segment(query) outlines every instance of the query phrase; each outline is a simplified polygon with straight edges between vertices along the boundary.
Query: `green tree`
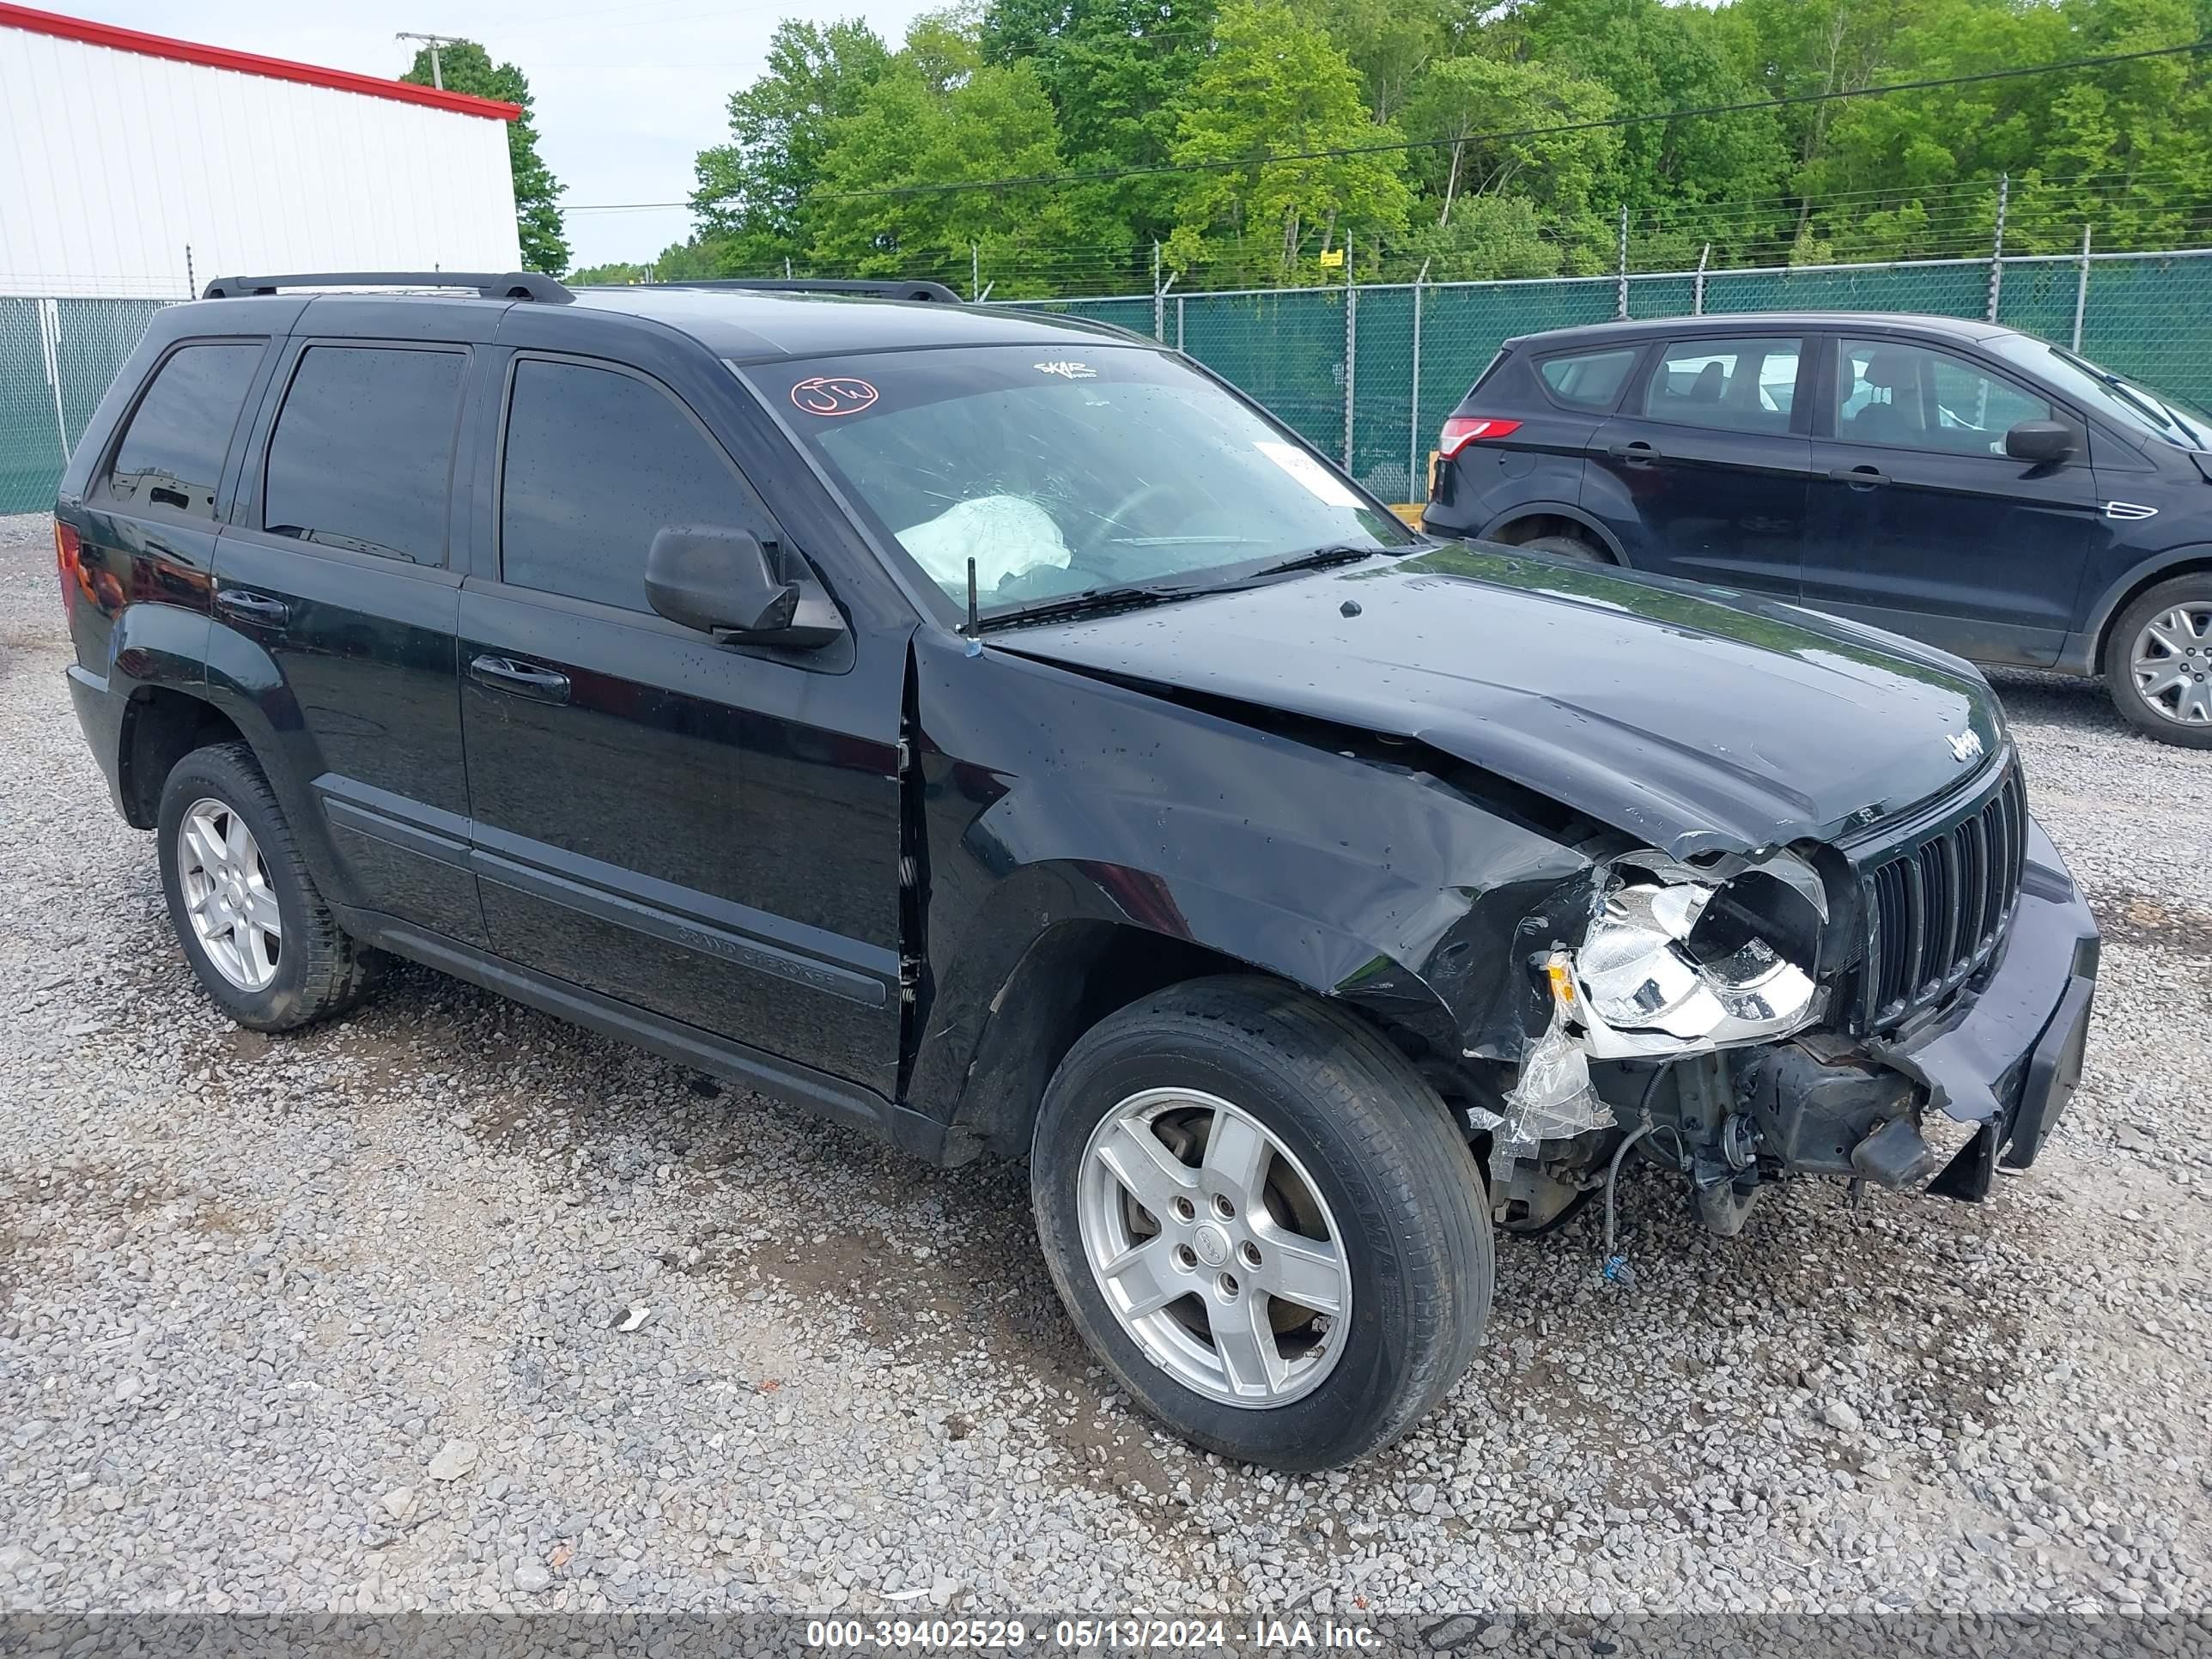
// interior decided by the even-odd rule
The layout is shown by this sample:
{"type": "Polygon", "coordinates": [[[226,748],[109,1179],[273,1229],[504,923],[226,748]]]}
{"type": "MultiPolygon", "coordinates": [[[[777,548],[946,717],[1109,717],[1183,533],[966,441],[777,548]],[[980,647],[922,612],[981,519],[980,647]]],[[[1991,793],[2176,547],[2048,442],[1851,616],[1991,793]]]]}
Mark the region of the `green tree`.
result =
{"type": "MultiPolygon", "coordinates": [[[[520,251],[526,268],[556,276],[568,268],[569,252],[558,200],[565,189],[539,156],[532,98],[526,75],[513,63],[494,64],[484,47],[471,40],[455,40],[439,48],[438,77],[447,90],[518,105],[522,112],[507,129],[520,251]]],[[[421,49],[401,81],[425,87],[434,85],[429,49],[421,49]]]]}
{"type": "Polygon", "coordinates": [[[626,285],[659,280],[653,265],[623,262],[612,263],[579,268],[568,273],[566,280],[572,286],[605,286],[626,285]]]}
{"type": "Polygon", "coordinates": [[[1180,106],[1175,161],[1191,168],[1167,254],[1177,270],[1220,264],[1284,282],[1315,279],[1303,252],[1316,231],[1322,252],[1359,236],[1371,239],[1402,229],[1412,203],[1401,150],[1396,128],[1369,120],[1358,72],[1322,28],[1300,18],[1283,0],[1232,0],[1219,15],[1213,54],[1194,76],[1180,106]]]}
{"type": "Polygon", "coordinates": [[[1437,56],[1449,50],[1454,24],[1465,9],[1445,0],[1297,0],[1301,11],[1322,26],[1359,73],[1368,107],[1376,123],[1397,121],[1419,74],[1437,56]]]}
{"type": "Polygon", "coordinates": [[[1547,131],[1540,130],[1600,121],[1614,113],[1614,99],[1603,85],[1541,64],[1467,55],[1434,62],[1421,77],[1407,107],[1405,125],[1410,136],[1448,142],[1414,153],[1414,167],[1437,207],[1437,224],[1448,225],[1462,197],[1511,195],[1525,198],[1561,220],[1580,220],[1590,213],[1593,193],[1615,167],[1620,143],[1618,128],[1586,127],[1580,131],[1547,131]]]}
{"type": "MultiPolygon", "coordinates": [[[[1494,27],[1500,44],[1517,41],[1519,57],[1571,70],[1606,87],[1624,114],[1707,108],[1757,100],[1764,95],[1741,62],[1741,21],[1705,7],[1662,4],[1661,0],[1522,0],[1494,27]]],[[[1776,198],[1787,181],[1791,159],[1783,127],[1771,110],[1625,125],[1615,162],[1596,191],[1638,211],[1722,202],[1752,203],[1776,198]]],[[[1777,201],[1767,214],[1739,231],[1745,239],[1770,239],[1788,226],[1787,208],[1777,201]]]]}
{"type": "MultiPolygon", "coordinates": [[[[979,40],[987,62],[1003,66],[1030,61],[1054,108],[1068,167],[1076,172],[1164,167],[1170,162],[1177,132],[1178,102],[1205,58],[1216,15],[1215,0],[993,0],[982,18],[979,40]]],[[[1148,261],[1150,243],[1171,232],[1182,183],[1170,173],[1140,173],[1071,187],[1065,194],[1071,219],[1139,264],[1148,261]]]]}
{"type": "Polygon", "coordinates": [[[1577,235],[1565,235],[1527,198],[1500,194],[1462,197],[1445,224],[1426,218],[1396,246],[1388,275],[1394,279],[1411,278],[1425,270],[1430,281],[1483,281],[1594,273],[1607,263],[1601,226],[1577,235]]]}
{"type": "Polygon", "coordinates": [[[803,257],[811,235],[807,213],[808,199],[819,183],[833,123],[857,113],[890,62],[890,49],[866,24],[854,19],[826,24],[786,19],[772,33],[766,72],[729,99],[730,142],[699,153],[692,204],[700,227],[681,263],[706,265],[690,275],[757,274],[778,268],[785,259],[803,257]]]}
{"type": "MultiPolygon", "coordinates": [[[[1036,270],[1048,251],[1064,246],[1072,227],[1056,188],[1045,184],[950,191],[939,186],[1058,173],[1062,166],[1055,116],[1033,64],[1024,60],[1004,67],[986,64],[974,31],[952,15],[938,14],[916,20],[905,46],[866,92],[857,112],[832,124],[817,191],[809,204],[810,260],[816,268],[860,276],[933,276],[966,285],[973,248],[997,271],[1036,270]]],[[[1050,291],[1050,283],[1012,275],[997,282],[996,294],[1006,297],[1050,291]]]]}

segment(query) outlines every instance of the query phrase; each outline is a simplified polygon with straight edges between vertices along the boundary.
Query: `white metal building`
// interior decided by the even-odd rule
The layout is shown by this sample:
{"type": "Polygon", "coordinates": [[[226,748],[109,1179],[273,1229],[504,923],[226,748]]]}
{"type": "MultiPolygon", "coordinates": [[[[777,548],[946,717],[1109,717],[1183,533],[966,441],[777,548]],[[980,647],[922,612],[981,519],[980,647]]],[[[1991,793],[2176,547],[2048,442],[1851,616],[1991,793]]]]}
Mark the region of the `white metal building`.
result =
{"type": "Polygon", "coordinates": [[[0,2],[0,295],[184,297],[220,275],[380,270],[513,270],[520,264],[506,125],[520,113],[514,106],[357,74],[211,47],[0,2]]]}

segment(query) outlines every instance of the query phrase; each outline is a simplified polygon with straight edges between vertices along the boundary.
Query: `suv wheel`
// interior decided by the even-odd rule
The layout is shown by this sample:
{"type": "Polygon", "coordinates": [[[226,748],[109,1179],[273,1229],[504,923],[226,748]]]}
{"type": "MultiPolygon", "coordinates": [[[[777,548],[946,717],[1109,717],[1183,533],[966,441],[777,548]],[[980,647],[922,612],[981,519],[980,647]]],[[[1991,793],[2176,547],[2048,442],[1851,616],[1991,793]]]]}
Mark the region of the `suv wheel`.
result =
{"type": "Polygon", "coordinates": [[[157,822],[161,871],[173,925],[198,977],[212,999],[241,1025],[264,1031],[296,1029],[358,1003],[368,987],[374,957],[340,931],[300,856],[272,793],[246,744],[233,743],[196,750],[175,764],[164,786],[157,822]]]}
{"type": "Polygon", "coordinates": [[[2153,586],[2126,609],[2108,636],[2105,678],[2115,704],[2124,719],[2152,736],[2184,746],[2212,748],[2212,574],[2190,574],[2153,586]]]}
{"type": "Polygon", "coordinates": [[[1492,1285],[1492,1243],[1478,1168],[1447,1107],[1405,1058],[1348,1014],[1267,981],[1218,978],[1169,988],[1110,1017],[1080,1039],[1054,1076],[1036,1126],[1031,1165],[1033,1203],[1041,1239],[1057,1291],[1085,1340],[1139,1402],[1182,1437],[1226,1456],[1291,1471],[1330,1468],[1389,1442],[1432,1407],[1463,1372],[1480,1340],[1492,1285]]]}

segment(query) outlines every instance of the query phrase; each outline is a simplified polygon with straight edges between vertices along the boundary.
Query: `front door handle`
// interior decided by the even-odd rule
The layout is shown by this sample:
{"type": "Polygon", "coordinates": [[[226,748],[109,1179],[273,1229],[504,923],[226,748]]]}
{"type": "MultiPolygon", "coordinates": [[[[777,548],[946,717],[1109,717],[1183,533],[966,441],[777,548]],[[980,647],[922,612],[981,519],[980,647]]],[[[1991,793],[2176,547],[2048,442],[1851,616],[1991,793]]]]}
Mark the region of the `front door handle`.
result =
{"type": "Polygon", "coordinates": [[[1848,468],[1832,469],[1830,475],[1832,479],[1844,483],[1856,489],[1863,490],[1889,483],[1887,477],[1876,467],[1868,465],[1862,465],[1848,468]]]}
{"type": "Polygon", "coordinates": [[[1607,453],[1612,459],[1624,461],[1632,465],[1645,465],[1659,458],[1659,453],[1654,445],[1641,440],[1613,444],[1608,447],[1607,453]]]}
{"type": "Polygon", "coordinates": [[[569,700],[571,687],[568,675],[530,663],[489,654],[476,656],[470,664],[470,678],[486,687],[549,702],[565,703],[569,700]]]}
{"type": "Polygon", "coordinates": [[[289,618],[289,605],[284,601],[246,590],[223,587],[216,592],[216,599],[218,609],[248,620],[266,624],[281,625],[289,618]]]}

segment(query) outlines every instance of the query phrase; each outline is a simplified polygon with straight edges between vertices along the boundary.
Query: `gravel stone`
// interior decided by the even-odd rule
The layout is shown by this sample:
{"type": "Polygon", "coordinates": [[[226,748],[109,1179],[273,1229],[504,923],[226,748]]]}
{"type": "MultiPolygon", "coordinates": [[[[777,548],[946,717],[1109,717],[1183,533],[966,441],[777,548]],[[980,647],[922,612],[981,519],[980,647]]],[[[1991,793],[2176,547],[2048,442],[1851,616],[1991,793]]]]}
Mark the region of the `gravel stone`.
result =
{"type": "Polygon", "coordinates": [[[425,1472],[429,1479],[447,1482],[456,1480],[471,1471],[478,1461],[479,1449],[476,1443],[468,1441],[454,1440],[447,1442],[431,1460],[425,1472]]]}
{"type": "Polygon", "coordinates": [[[479,1610],[532,1595],[533,1610],[1200,1611],[1332,1607],[1352,1615],[1545,1607],[1621,1625],[1676,1609],[2141,1613],[2203,1612],[2212,1575],[2212,754],[2160,746],[2123,726],[2095,686],[2026,675],[1999,681],[2035,805],[2103,921],[2102,987],[2081,1092],[2039,1163],[1973,1206],[1806,1182],[1768,1195],[1735,1240],[1711,1237],[1656,1171],[1623,1169],[1616,1247],[1638,1269],[1632,1291],[1601,1279],[1601,1217],[1593,1209],[1544,1239],[1502,1238],[1489,1343],[1437,1413],[1351,1470],[1285,1478],[1198,1454],[1137,1415],[1073,1338],[1035,1247],[1019,1166],[932,1170],[870,1140],[405,964],[349,1020],[273,1039],[236,1029],[198,993],[168,928],[151,839],[123,825],[74,721],[63,672],[69,655],[46,519],[0,521],[0,1598],[10,1610],[479,1610]],[[455,1443],[480,1449],[469,1480],[425,1474],[455,1443]],[[641,1302],[656,1316],[627,1334],[609,1328],[641,1302]]]}

